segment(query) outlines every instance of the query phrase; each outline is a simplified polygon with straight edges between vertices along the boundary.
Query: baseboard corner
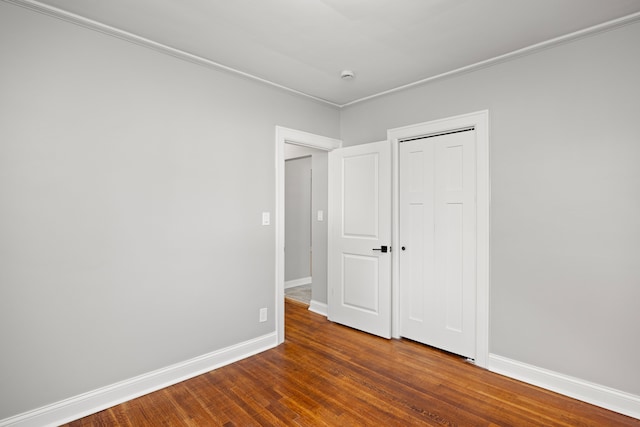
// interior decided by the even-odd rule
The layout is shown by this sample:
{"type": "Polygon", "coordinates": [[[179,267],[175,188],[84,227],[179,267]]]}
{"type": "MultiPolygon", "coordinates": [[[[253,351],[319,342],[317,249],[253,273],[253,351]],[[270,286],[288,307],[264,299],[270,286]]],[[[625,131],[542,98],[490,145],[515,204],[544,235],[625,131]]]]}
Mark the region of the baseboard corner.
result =
{"type": "Polygon", "coordinates": [[[308,310],[320,315],[327,317],[328,316],[327,305],[326,303],[322,303],[311,299],[308,310]]]}
{"type": "Polygon", "coordinates": [[[312,278],[310,275],[309,277],[305,277],[297,279],[290,280],[284,282],[284,288],[287,289],[299,286],[308,285],[312,284],[312,278]]]}

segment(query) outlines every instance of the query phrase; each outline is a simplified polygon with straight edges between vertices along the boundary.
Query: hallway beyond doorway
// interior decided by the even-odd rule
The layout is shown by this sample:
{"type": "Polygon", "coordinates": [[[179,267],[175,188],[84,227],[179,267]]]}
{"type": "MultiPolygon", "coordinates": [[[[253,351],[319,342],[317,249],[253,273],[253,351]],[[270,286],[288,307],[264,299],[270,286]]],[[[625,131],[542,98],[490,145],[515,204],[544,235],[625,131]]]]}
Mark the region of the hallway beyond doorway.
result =
{"type": "Polygon", "coordinates": [[[311,284],[303,285],[289,288],[285,290],[285,298],[290,299],[309,305],[311,301],[311,284]]]}

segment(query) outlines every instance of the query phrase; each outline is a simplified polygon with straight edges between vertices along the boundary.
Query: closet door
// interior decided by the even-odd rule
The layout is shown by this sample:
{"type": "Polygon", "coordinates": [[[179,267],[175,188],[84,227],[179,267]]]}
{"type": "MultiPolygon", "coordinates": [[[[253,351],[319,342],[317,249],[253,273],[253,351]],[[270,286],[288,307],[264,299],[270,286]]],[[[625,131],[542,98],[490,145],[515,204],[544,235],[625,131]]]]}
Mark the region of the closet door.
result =
{"type": "Polygon", "coordinates": [[[476,355],[476,208],[475,130],[460,132],[402,142],[400,146],[400,188],[399,192],[400,214],[400,335],[442,349],[474,359],[476,355]]]}

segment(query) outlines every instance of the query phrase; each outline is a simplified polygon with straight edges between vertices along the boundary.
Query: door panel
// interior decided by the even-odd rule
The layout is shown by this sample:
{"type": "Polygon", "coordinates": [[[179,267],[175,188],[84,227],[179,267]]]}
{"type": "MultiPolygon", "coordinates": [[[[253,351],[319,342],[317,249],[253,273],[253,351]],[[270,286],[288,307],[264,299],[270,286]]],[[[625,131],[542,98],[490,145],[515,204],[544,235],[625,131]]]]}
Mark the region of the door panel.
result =
{"type": "Polygon", "coordinates": [[[378,274],[379,268],[378,258],[349,254],[343,254],[343,292],[342,303],[345,307],[367,311],[373,314],[377,314],[379,305],[378,296],[378,291],[379,285],[378,274]]]}
{"type": "Polygon", "coordinates": [[[343,199],[343,208],[342,212],[344,236],[356,238],[377,238],[379,233],[378,222],[378,187],[377,183],[379,156],[378,152],[342,157],[342,171],[343,181],[342,185],[343,199]]]}
{"type": "Polygon", "coordinates": [[[400,146],[400,242],[405,248],[400,255],[400,334],[405,337],[475,359],[476,277],[476,230],[475,135],[474,131],[458,133],[404,142],[400,146]]]}
{"type": "Polygon", "coordinates": [[[389,338],[391,330],[391,255],[375,249],[391,244],[391,165],[390,144],[386,141],[333,150],[329,155],[330,184],[328,313],[330,320],[374,334],[389,338]]]}

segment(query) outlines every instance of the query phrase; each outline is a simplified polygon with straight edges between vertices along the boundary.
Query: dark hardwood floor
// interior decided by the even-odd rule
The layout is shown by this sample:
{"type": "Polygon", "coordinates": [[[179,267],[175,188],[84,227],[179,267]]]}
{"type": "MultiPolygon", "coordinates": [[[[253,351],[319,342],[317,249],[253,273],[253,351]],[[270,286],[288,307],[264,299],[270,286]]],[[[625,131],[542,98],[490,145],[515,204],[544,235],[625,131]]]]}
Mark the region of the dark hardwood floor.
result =
{"type": "Polygon", "coordinates": [[[259,426],[282,425],[305,426],[397,426],[418,425],[447,426],[640,426],[640,421],[492,373],[476,367],[455,356],[406,340],[387,340],[375,337],[329,322],[323,317],[308,311],[305,306],[288,301],[286,305],[286,342],[277,348],[73,422],[66,426],[259,426]]]}

